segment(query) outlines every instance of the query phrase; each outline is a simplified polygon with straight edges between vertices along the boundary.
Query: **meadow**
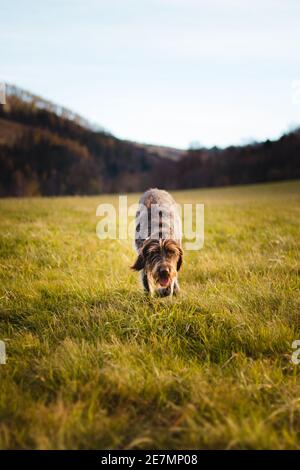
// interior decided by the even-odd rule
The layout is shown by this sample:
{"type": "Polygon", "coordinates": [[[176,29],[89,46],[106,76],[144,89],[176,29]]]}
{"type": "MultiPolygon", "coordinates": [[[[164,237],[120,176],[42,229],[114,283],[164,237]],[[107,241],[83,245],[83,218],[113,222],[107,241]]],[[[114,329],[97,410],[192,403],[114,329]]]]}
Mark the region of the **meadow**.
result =
{"type": "MultiPolygon", "coordinates": [[[[292,342],[300,337],[299,293],[300,181],[282,183],[202,190],[180,191],[172,193],[178,202],[203,202],[205,206],[205,242],[202,250],[186,252],[180,277],[182,294],[172,300],[147,297],[141,289],[138,275],[129,269],[136,256],[130,240],[99,240],[96,235],[96,207],[103,202],[117,203],[117,196],[10,199],[0,199],[0,338],[6,345],[7,363],[0,365],[0,449],[81,449],[92,448],[129,449],[300,449],[300,366],[292,363],[292,342]]],[[[129,202],[137,202],[138,195],[130,194],[129,202]]]]}

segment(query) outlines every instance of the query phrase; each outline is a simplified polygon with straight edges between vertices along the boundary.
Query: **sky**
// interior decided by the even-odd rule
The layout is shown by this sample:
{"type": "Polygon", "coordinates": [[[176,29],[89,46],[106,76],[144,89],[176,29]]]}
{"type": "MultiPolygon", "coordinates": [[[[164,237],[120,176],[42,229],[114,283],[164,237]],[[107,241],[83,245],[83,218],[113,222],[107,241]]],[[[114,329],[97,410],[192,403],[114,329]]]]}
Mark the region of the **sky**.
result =
{"type": "Polygon", "coordinates": [[[54,0],[50,1],[24,0],[0,1],[1,22],[0,33],[0,80],[15,84],[45,98],[69,108],[91,121],[102,126],[118,137],[141,142],[186,148],[191,145],[218,146],[247,143],[255,140],[274,139],[300,123],[300,0],[54,0]]]}

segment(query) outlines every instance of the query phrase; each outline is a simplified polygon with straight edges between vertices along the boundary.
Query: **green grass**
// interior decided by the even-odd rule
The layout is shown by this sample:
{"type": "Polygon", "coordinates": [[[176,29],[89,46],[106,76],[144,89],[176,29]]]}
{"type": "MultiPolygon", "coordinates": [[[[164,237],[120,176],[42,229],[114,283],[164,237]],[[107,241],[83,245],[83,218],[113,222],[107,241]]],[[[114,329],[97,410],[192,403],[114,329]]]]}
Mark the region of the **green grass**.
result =
{"type": "MultiPolygon", "coordinates": [[[[175,299],[149,299],[140,288],[138,275],[128,269],[135,256],[131,241],[100,241],[95,234],[97,205],[102,202],[117,202],[115,196],[6,200],[0,200],[0,338],[6,342],[7,364],[0,367],[0,448],[62,449],[67,448],[207,448],[267,449],[300,448],[300,367],[291,363],[292,341],[300,339],[299,290],[299,252],[300,182],[293,182],[221,189],[199,190],[173,193],[178,202],[205,202],[205,246],[200,252],[186,252],[181,277],[181,295],[175,299]]],[[[130,195],[130,202],[137,202],[137,195],[130,195]]]]}

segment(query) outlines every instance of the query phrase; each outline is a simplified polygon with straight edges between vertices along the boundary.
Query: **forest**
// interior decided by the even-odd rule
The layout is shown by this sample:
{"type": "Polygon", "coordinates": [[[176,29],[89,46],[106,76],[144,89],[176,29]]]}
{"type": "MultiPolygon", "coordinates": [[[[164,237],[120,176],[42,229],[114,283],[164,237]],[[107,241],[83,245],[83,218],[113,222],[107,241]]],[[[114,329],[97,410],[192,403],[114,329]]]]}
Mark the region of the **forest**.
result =
{"type": "Polygon", "coordinates": [[[39,97],[13,86],[8,86],[6,104],[0,106],[0,197],[25,196],[87,195],[105,193],[141,191],[150,186],[157,186],[169,189],[180,189],[223,186],[300,178],[299,156],[300,152],[300,129],[296,129],[284,135],[276,141],[257,142],[242,146],[232,146],[225,148],[192,148],[178,153],[176,159],[167,149],[162,153],[161,148],[118,139],[104,129],[96,127],[71,111],[46,101],[39,97]]]}

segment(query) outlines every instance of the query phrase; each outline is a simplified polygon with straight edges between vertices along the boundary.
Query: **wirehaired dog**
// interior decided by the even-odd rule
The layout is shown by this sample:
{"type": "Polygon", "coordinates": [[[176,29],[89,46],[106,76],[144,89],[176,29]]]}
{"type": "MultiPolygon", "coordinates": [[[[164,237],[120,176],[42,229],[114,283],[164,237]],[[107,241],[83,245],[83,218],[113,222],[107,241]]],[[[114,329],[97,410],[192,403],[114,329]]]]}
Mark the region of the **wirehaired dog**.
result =
{"type": "Polygon", "coordinates": [[[181,267],[183,254],[181,246],[182,233],[181,224],[181,220],[178,209],[174,200],[170,194],[164,190],[154,189],[149,189],[140,198],[138,210],[136,214],[135,245],[138,256],[132,268],[137,271],[141,271],[142,283],[145,291],[150,292],[151,295],[167,296],[179,293],[179,287],[177,274],[181,267]]]}

